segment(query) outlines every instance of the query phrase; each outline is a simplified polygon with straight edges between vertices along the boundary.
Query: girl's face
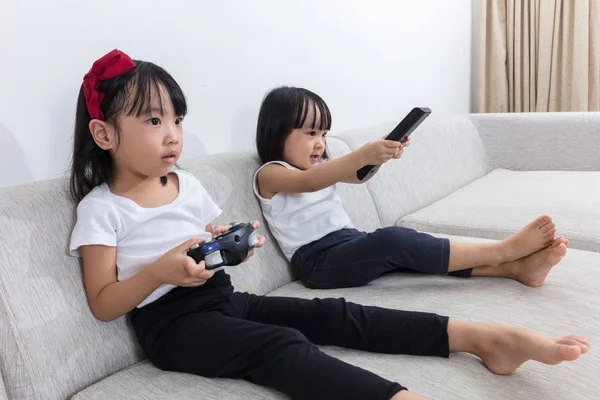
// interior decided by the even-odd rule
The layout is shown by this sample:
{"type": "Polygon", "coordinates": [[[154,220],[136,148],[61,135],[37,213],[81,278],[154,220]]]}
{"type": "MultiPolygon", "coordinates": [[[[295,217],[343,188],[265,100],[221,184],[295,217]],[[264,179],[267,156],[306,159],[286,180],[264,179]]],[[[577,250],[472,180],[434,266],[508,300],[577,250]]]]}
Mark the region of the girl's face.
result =
{"type": "Polygon", "coordinates": [[[327,131],[316,128],[312,128],[313,121],[315,121],[315,127],[320,126],[320,115],[318,109],[316,121],[314,115],[313,107],[309,107],[306,119],[302,128],[294,129],[287,138],[284,144],[283,160],[296,167],[302,170],[306,170],[317,164],[320,160],[326,148],[326,137],[327,131]]]}
{"type": "Polygon", "coordinates": [[[150,177],[161,177],[167,175],[180,157],[183,146],[183,133],[182,128],[183,116],[174,114],[173,106],[168,95],[163,87],[153,98],[150,111],[137,117],[124,115],[118,118],[119,133],[117,142],[110,150],[116,166],[117,175],[133,175],[141,178],[150,177]],[[163,110],[160,107],[162,99],[163,110]]]}

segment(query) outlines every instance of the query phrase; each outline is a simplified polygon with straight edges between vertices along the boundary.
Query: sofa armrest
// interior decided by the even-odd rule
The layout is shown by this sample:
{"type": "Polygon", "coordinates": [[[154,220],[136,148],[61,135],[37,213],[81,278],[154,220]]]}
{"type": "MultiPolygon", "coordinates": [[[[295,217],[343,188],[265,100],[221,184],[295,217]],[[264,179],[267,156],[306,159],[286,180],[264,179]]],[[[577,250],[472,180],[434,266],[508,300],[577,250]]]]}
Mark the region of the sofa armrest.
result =
{"type": "Polygon", "coordinates": [[[492,168],[503,168],[515,170],[561,170],[596,171],[600,170],[600,112],[557,112],[553,113],[521,113],[473,114],[469,115],[480,135],[492,168]]]}

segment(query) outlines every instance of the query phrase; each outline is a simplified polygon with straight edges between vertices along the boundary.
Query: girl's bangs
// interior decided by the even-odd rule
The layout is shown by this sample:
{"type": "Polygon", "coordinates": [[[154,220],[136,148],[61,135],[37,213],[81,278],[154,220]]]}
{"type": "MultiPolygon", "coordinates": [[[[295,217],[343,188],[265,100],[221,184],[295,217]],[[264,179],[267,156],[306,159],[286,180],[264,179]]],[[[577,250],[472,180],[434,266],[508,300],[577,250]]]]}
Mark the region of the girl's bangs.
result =
{"type": "Polygon", "coordinates": [[[309,109],[312,108],[313,114],[313,119],[310,123],[310,128],[325,131],[331,130],[331,115],[328,107],[321,97],[311,92],[305,92],[293,99],[293,129],[299,129],[305,126],[306,120],[308,116],[309,109]]]}
{"type": "Polygon", "coordinates": [[[183,116],[187,114],[187,105],[185,97],[181,88],[171,76],[166,71],[154,64],[146,62],[141,62],[136,69],[136,73],[128,84],[130,89],[127,97],[130,99],[130,103],[124,113],[129,116],[139,117],[143,115],[151,115],[153,107],[158,107],[162,116],[166,113],[166,107],[164,95],[159,95],[166,92],[172,104],[175,115],[179,115],[183,116]],[[158,103],[153,104],[153,98],[157,99],[158,103]]]}

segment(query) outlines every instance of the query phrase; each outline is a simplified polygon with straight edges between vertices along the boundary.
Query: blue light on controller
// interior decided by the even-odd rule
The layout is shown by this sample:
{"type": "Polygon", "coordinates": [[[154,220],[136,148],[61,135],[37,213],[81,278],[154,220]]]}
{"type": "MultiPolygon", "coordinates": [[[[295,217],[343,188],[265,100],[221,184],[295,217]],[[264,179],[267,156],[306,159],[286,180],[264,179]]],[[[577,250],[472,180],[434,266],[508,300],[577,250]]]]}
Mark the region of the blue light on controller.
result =
{"type": "Polygon", "coordinates": [[[219,247],[219,244],[217,243],[215,243],[209,246],[204,248],[204,253],[207,254],[211,252],[219,247]]]}

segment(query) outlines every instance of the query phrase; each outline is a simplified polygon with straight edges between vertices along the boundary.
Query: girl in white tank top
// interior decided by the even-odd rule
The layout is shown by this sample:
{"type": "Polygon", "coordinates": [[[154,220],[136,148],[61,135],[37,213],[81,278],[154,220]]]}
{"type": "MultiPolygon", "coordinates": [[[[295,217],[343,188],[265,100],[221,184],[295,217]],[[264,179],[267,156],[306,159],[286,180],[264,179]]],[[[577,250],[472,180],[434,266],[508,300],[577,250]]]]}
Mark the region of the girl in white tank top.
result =
{"type": "Polygon", "coordinates": [[[565,255],[568,239],[555,237],[556,228],[551,218],[545,215],[538,217],[514,235],[502,241],[489,243],[458,243],[401,227],[385,227],[370,233],[360,232],[354,228],[336,192],[336,185],[340,183],[361,184],[374,177],[374,173],[361,182],[355,174],[364,165],[381,165],[393,159],[399,159],[410,142],[379,140],[368,143],[356,150],[336,159],[329,159],[326,150],[326,136],[331,126],[331,114],[325,102],[316,94],[306,89],[290,87],[279,87],[268,93],[263,102],[259,113],[256,142],[259,156],[263,164],[256,172],[253,179],[254,191],[260,202],[264,216],[273,234],[297,275],[306,286],[316,288],[332,288],[364,285],[386,272],[408,270],[465,277],[479,276],[512,278],[530,286],[540,286],[553,266],[565,255]]]}

